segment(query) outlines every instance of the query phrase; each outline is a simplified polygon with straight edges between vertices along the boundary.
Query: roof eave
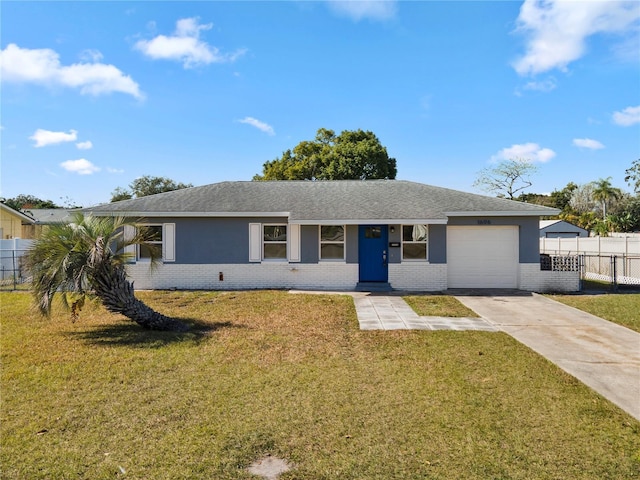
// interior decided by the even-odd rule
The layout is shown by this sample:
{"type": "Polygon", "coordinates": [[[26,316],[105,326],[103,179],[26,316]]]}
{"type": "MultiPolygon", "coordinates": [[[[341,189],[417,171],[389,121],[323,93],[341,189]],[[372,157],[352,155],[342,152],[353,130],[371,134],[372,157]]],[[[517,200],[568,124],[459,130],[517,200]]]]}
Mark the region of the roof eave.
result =
{"type": "Polygon", "coordinates": [[[367,219],[362,219],[291,219],[291,223],[303,225],[376,225],[399,224],[405,224],[409,225],[420,224],[447,224],[447,219],[427,219],[423,218],[419,219],[400,218],[390,219],[367,219]]]}
{"type": "Polygon", "coordinates": [[[124,217],[142,217],[146,218],[155,217],[174,217],[178,218],[193,217],[254,217],[289,217],[290,212],[183,212],[161,211],[92,211],[89,207],[85,210],[91,214],[97,216],[124,217]]]}
{"type": "Polygon", "coordinates": [[[491,216],[505,217],[520,216],[537,216],[535,217],[557,215],[562,211],[558,209],[548,208],[544,210],[518,211],[466,211],[444,212],[449,217],[468,217],[484,216],[482,217],[491,216]]]}

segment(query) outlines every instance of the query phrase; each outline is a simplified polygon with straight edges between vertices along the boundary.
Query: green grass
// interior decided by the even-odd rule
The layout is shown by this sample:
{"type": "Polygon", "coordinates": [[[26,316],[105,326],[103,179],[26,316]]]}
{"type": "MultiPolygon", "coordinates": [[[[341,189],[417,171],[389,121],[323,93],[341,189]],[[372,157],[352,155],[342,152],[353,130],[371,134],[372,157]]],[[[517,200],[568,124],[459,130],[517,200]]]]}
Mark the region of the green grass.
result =
{"type": "Polygon", "coordinates": [[[576,295],[549,295],[549,297],[565,304],[587,312],[602,318],[619,324],[636,331],[640,333],[640,293],[621,293],[618,294],[576,295]]]}
{"type": "Polygon", "coordinates": [[[188,334],[147,332],[99,307],[88,306],[77,323],[71,323],[68,314],[56,308],[51,319],[43,319],[32,311],[28,293],[0,293],[2,327],[1,354],[0,476],[4,479],[251,479],[245,467],[265,453],[280,456],[295,465],[279,479],[612,479],[637,478],[640,474],[640,423],[558,368],[503,333],[436,331],[359,331],[351,296],[299,295],[268,291],[232,293],[198,292],[141,292],[139,297],[158,310],[184,319],[194,326],[188,334]]]}
{"type": "Polygon", "coordinates": [[[409,304],[416,313],[421,316],[461,317],[479,317],[474,311],[465,306],[454,297],[445,295],[413,295],[403,297],[405,301],[409,304]]]}

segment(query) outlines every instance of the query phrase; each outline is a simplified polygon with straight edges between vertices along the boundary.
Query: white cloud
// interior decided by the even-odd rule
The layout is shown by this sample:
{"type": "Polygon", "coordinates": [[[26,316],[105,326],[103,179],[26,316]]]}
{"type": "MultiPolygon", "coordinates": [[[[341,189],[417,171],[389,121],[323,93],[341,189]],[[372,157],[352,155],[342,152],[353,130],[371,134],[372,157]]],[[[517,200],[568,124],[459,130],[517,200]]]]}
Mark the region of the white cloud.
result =
{"type": "Polygon", "coordinates": [[[514,92],[516,96],[521,97],[524,91],[536,91],[544,93],[547,93],[553,90],[557,87],[556,79],[554,77],[550,77],[546,79],[539,81],[530,81],[521,87],[523,88],[516,88],[515,92],[514,92]]]}
{"type": "Polygon", "coordinates": [[[573,139],[573,145],[581,148],[585,148],[594,150],[602,149],[606,147],[599,141],[587,138],[581,139],[573,139]]]}
{"type": "Polygon", "coordinates": [[[525,90],[531,90],[535,91],[548,92],[554,90],[557,86],[554,78],[551,77],[547,79],[542,81],[532,81],[525,84],[523,88],[525,90]]]}
{"type": "Polygon", "coordinates": [[[624,63],[638,63],[638,53],[640,50],[640,29],[636,29],[636,31],[631,31],[623,41],[613,46],[611,50],[614,56],[624,63]]]}
{"type": "Polygon", "coordinates": [[[238,121],[241,123],[248,124],[272,136],[276,134],[274,130],[273,127],[263,122],[252,117],[246,117],[238,121]]]}
{"type": "Polygon", "coordinates": [[[624,126],[630,126],[640,122],[640,105],[633,107],[628,107],[623,110],[618,112],[614,112],[613,116],[613,120],[617,125],[624,126]]]}
{"type": "Polygon", "coordinates": [[[77,140],[77,130],[70,130],[69,133],[61,132],[57,132],[40,129],[37,129],[33,135],[28,138],[36,142],[34,146],[36,148],[67,142],[72,142],[77,140]]]}
{"type": "Polygon", "coordinates": [[[520,10],[517,31],[524,33],[527,38],[526,53],[512,65],[520,75],[535,74],[554,69],[566,70],[567,65],[585,55],[587,38],[597,33],[622,33],[628,31],[640,17],[640,3],[634,0],[580,1],[552,0],[525,0],[520,10]]]}
{"type": "Polygon", "coordinates": [[[81,150],[87,150],[92,148],[93,146],[92,142],[90,141],[83,141],[85,142],[80,142],[76,143],[76,147],[81,150]]]}
{"type": "Polygon", "coordinates": [[[542,148],[536,143],[527,143],[523,144],[515,144],[510,147],[501,150],[491,157],[491,161],[499,161],[520,159],[532,162],[538,162],[543,163],[547,162],[556,156],[556,153],[552,150],[548,148],[542,148]]]}
{"type": "Polygon", "coordinates": [[[84,61],[93,63],[101,61],[103,58],[103,56],[101,52],[97,50],[93,49],[87,49],[80,53],[80,59],[84,61]]]}
{"type": "Polygon", "coordinates": [[[100,171],[100,168],[94,165],[89,161],[83,158],[81,159],[73,160],[69,160],[61,163],[60,166],[67,171],[81,175],[90,175],[99,171],[100,171]]]}
{"type": "Polygon", "coordinates": [[[113,174],[120,174],[124,173],[124,170],[122,169],[117,169],[109,167],[106,168],[107,172],[113,174]]]}
{"type": "Polygon", "coordinates": [[[388,20],[395,17],[397,10],[397,2],[394,0],[327,0],[330,9],[340,15],[345,16],[357,21],[367,18],[374,20],[388,20]]]}
{"type": "Polygon", "coordinates": [[[212,29],[213,24],[198,24],[198,17],[180,19],[176,23],[176,28],[172,36],[159,35],[150,40],[140,40],[134,46],[145,55],[153,59],[175,60],[183,63],[184,68],[190,68],[204,64],[228,62],[234,61],[246,51],[242,49],[230,54],[221,54],[218,48],[211,46],[200,39],[200,32],[212,29]]]}
{"type": "Polygon", "coordinates": [[[18,83],[32,83],[53,86],[61,86],[80,89],[81,94],[97,95],[118,92],[129,94],[137,98],[144,98],[138,84],[113,65],[98,63],[78,63],[67,66],[61,65],[59,55],[52,49],[24,49],[14,44],[9,44],[4,50],[0,51],[0,67],[3,81],[18,83]]]}

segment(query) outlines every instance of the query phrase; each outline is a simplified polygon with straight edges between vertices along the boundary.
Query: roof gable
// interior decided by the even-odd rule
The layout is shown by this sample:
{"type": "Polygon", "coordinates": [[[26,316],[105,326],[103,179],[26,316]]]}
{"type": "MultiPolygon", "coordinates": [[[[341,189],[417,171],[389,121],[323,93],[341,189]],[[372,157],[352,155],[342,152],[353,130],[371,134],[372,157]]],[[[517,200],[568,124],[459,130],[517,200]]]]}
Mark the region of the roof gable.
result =
{"type": "Polygon", "coordinates": [[[19,211],[15,210],[1,202],[0,203],[0,209],[6,214],[19,218],[23,223],[32,224],[34,223],[34,219],[19,211]]]}
{"type": "Polygon", "coordinates": [[[449,216],[529,216],[552,215],[559,213],[556,209],[498,198],[485,196],[402,180],[380,180],[348,181],[257,181],[223,182],[107,204],[87,209],[97,215],[152,216],[287,216],[291,222],[298,223],[327,222],[332,221],[344,223],[383,222],[395,221],[445,223],[449,216]]]}
{"type": "Polygon", "coordinates": [[[579,231],[588,232],[588,230],[573,224],[564,220],[559,219],[557,220],[540,220],[540,229],[543,230],[548,229],[554,231],[579,231]]]}

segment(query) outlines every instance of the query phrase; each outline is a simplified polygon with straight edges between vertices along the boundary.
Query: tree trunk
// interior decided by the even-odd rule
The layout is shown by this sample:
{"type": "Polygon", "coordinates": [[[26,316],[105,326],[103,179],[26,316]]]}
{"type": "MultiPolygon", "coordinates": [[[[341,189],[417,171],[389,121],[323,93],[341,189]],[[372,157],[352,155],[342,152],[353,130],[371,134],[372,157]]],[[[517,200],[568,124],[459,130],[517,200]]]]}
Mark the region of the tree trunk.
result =
{"type": "Polygon", "coordinates": [[[96,294],[101,300],[106,309],[111,312],[122,314],[146,329],[154,330],[184,332],[188,330],[188,325],[176,319],[168,317],[157,312],[135,297],[133,284],[127,280],[125,270],[123,266],[100,265],[95,271],[92,280],[92,284],[96,294]]]}

